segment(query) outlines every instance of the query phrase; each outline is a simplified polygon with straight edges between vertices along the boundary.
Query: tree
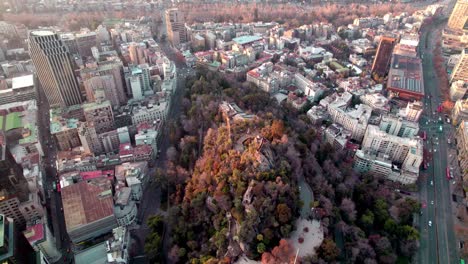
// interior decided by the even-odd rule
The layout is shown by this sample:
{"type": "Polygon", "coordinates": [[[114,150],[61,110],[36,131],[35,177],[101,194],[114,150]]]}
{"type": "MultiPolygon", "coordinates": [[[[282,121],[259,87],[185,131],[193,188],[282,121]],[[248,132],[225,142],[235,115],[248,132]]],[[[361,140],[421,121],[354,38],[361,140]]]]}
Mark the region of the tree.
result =
{"type": "Polygon", "coordinates": [[[276,213],[278,220],[282,223],[286,223],[290,220],[291,216],[291,209],[286,204],[282,203],[280,204],[278,204],[276,209],[276,213]]]}
{"type": "Polygon", "coordinates": [[[328,262],[332,262],[336,260],[336,259],[339,255],[339,250],[334,242],[334,241],[329,238],[325,238],[322,243],[318,249],[318,255],[326,261],[328,262]]]}
{"type": "Polygon", "coordinates": [[[355,206],[354,202],[350,199],[348,198],[344,198],[341,203],[340,208],[340,209],[344,214],[344,218],[348,220],[350,222],[352,222],[356,220],[356,213],[355,206]]]}
{"type": "Polygon", "coordinates": [[[265,252],[266,251],[266,247],[264,243],[261,242],[257,244],[257,252],[261,254],[265,252]]]}

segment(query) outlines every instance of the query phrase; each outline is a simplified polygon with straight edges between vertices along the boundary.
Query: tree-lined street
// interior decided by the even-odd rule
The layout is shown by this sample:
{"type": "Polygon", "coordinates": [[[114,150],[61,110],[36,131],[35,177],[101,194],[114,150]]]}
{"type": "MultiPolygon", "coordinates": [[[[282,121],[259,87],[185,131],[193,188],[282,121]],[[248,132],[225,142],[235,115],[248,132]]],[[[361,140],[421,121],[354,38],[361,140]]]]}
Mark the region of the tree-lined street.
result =
{"type": "Polygon", "coordinates": [[[447,158],[448,158],[447,145],[447,139],[453,129],[451,125],[446,123],[443,114],[437,112],[438,106],[443,102],[441,92],[438,86],[439,82],[438,77],[434,68],[434,51],[437,39],[437,35],[445,25],[443,17],[423,29],[421,33],[420,46],[420,54],[423,54],[423,67],[425,91],[426,96],[424,100],[424,115],[420,123],[420,129],[427,132],[427,140],[424,144],[425,149],[430,153],[431,158],[429,162],[429,167],[426,172],[427,178],[419,182],[420,199],[427,207],[422,209],[422,214],[419,218],[419,224],[421,237],[420,242],[420,248],[417,257],[419,263],[458,263],[458,257],[457,248],[453,226],[452,202],[450,188],[451,181],[446,178],[447,158]],[[443,123],[441,124],[439,120],[441,118],[443,123]],[[443,130],[439,131],[441,125],[443,130]]]}

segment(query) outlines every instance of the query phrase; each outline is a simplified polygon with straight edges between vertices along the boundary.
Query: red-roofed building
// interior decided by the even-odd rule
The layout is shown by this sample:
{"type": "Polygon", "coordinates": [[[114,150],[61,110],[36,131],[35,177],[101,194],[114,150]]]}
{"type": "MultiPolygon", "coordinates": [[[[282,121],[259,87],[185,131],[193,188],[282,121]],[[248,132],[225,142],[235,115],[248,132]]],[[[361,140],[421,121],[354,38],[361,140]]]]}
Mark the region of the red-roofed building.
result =
{"type": "Polygon", "coordinates": [[[55,240],[47,226],[47,225],[41,223],[28,227],[23,233],[23,234],[31,246],[36,251],[40,251],[45,258],[46,258],[49,263],[53,263],[58,261],[61,257],[61,253],[57,249],[55,244],[55,240]]]}
{"type": "Polygon", "coordinates": [[[113,200],[111,186],[110,182],[104,185],[97,185],[90,182],[83,181],[72,185],[64,187],[61,192],[66,229],[71,239],[75,244],[110,232],[117,226],[113,210],[114,205],[113,200]]]}

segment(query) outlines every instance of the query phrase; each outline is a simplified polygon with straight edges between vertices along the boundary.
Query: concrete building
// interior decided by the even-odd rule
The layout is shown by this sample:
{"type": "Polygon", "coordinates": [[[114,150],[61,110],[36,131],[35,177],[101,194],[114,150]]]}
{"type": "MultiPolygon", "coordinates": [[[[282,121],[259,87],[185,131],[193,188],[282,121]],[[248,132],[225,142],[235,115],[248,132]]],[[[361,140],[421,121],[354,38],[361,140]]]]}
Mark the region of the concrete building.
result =
{"type": "Polygon", "coordinates": [[[130,237],[130,233],[128,229],[124,227],[118,227],[112,230],[112,237],[106,241],[107,259],[107,263],[112,264],[125,264],[129,263],[129,254],[128,249],[129,251],[131,241],[130,237]]]}
{"type": "Polygon", "coordinates": [[[454,106],[452,110],[452,122],[454,125],[458,125],[459,124],[465,120],[468,120],[468,99],[462,99],[464,100],[460,100],[456,101],[454,106]]]}
{"type": "Polygon", "coordinates": [[[373,93],[369,94],[365,94],[359,97],[362,103],[371,107],[373,111],[384,114],[389,112],[390,110],[390,106],[389,101],[386,97],[379,93],[373,93]]]}
{"type": "Polygon", "coordinates": [[[464,48],[462,51],[460,59],[457,64],[454,68],[451,77],[450,81],[453,82],[460,80],[464,81],[468,81],[468,48],[464,48]]]}
{"type": "Polygon", "coordinates": [[[148,183],[149,179],[148,170],[148,162],[133,162],[131,163],[123,163],[115,167],[115,176],[118,182],[117,184],[121,186],[125,186],[130,187],[132,191],[131,194],[131,199],[137,202],[141,201],[144,186],[148,183]]]}
{"type": "Polygon", "coordinates": [[[100,154],[103,153],[103,148],[102,143],[99,139],[94,126],[94,123],[90,122],[85,122],[81,123],[78,129],[78,133],[82,147],[83,147],[85,152],[88,153],[100,154]]]}
{"type": "Polygon", "coordinates": [[[27,75],[19,77],[15,77],[11,79],[12,84],[10,88],[0,89],[0,105],[5,104],[24,101],[35,100],[37,96],[36,95],[37,91],[36,90],[35,76],[30,74],[31,75],[27,75]]]}
{"type": "Polygon", "coordinates": [[[131,193],[132,191],[130,187],[123,187],[118,190],[115,195],[114,214],[118,225],[124,227],[130,226],[135,223],[137,216],[138,210],[136,204],[136,202],[131,199],[131,193]]]}
{"type": "Polygon", "coordinates": [[[126,76],[126,78],[128,85],[131,89],[131,92],[134,100],[144,100],[145,96],[155,94],[151,87],[149,67],[146,63],[142,65],[134,66],[130,67],[129,72],[126,76]]]}
{"type": "Polygon", "coordinates": [[[294,74],[294,80],[297,87],[302,90],[307,97],[312,101],[318,101],[318,99],[322,96],[325,91],[326,87],[319,83],[315,83],[299,73],[294,74]]]}
{"type": "Polygon", "coordinates": [[[130,137],[128,127],[121,127],[117,129],[117,131],[118,135],[120,144],[129,143],[130,143],[130,137]]]}
{"type": "Polygon", "coordinates": [[[95,32],[89,31],[85,31],[79,33],[75,35],[75,39],[78,51],[81,57],[91,57],[92,53],[91,48],[96,46],[97,44],[97,36],[95,32]]]}
{"type": "Polygon", "coordinates": [[[74,244],[88,240],[101,235],[111,232],[112,229],[116,227],[116,223],[113,211],[113,201],[110,183],[106,178],[107,183],[99,185],[91,182],[82,181],[69,186],[63,187],[61,192],[62,196],[63,209],[67,233],[74,244]]]}
{"type": "Polygon", "coordinates": [[[135,125],[146,122],[146,123],[153,124],[164,123],[166,118],[169,106],[169,101],[164,98],[155,102],[144,104],[140,104],[135,106],[132,110],[132,123],[135,125]]]}
{"type": "Polygon", "coordinates": [[[116,84],[113,75],[105,75],[103,76],[95,76],[85,80],[83,82],[85,89],[88,102],[92,102],[108,100],[110,101],[112,106],[118,106],[122,103],[119,100],[116,84]]]}
{"type": "Polygon", "coordinates": [[[97,134],[99,134],[113,130],[114,126],[114,119],[111,102],[107,100],[106,101],[83,104],[82,108],[87,122],[92,122],[97,134]]]}
{"type": "Polygon", "coordinates": [[[131,43],[128,47],[128,49],[130,57],[130,62],[135,65],[146,64],[147,62],[145,56],[146,44],[144,43],[131,43]]]}
{"type": "MultiPolygon", "coordinates": [[[[362,144],[362,150],[368,150],[386,155],[394,162],[402,165],[411,149],[422,149],[422,144],[419,139],[411,138],[404,138],[392,135],[380,130],[378,126],[372,125],[368,125],[362,144]]],[[[415,166],[419,168],[420,163],[419,165],[415,166]]]]}
{"type": "MultiPolygon", "coordinates": [[[[114,97],[117,96],[118,101],[120,105],[127,102],[127,97],[126,92],[130,95],[131,93],[127,89],[123,76],[123,63],[119,60],[113,60],[109,61],[105,61],[91,67],[83,69],[79,72],[86,86],[86,80],[95,77],[112,76],[114,84],[105,83],[101,84],[97,80],[96,83],[90,83],[91,88],[96,89],[102,88],[104,91],[104,96],[109,100],[110,100],[113,106],[117,104],[116,103],[114,97]],[[98,86],[102,84],[102,87],[98,86]]],[[[108,78],[104,80],[109,81],[108,78]]]]}
{"type": "Polygon", "coordinates": [[[120,143],[119,138],[119,136],[117,130],[111,130],[113,131],[106,132],[98,135],[99,140],[103,147],[103,151],[106,153],[116,152],[119,148],[120,143]]]}
{"type": "Polygon", "coordinates": [[[392,55],[393,49],[396,43],[396,39],[391,37],[387,37],[383,36],[380,40],[376,55],[371,69],[372,74],[375,74],[378,78],[383,77],[387,74],[389,67],[392,55]]]}
{"type": "Polygon", "coordinates": [[[187,34],[185,26],[185,21],[184,14],[176,8],[172,8],[165,11],[166,30],[169,41],[175,46],[177,46],[183,43],[187,42],[187,34]]]}
{"type": "Polygon", "coordinates": [[[66,47],[55,32],[42,30],[40,31],[31,31],[29,35],[29,50],[32,61],[36,69],[38,78],[51,107],[59,106],[64,107],[82,103],[82,95],[74,74],[74,71],[70,55],[66,47]]]}
{"type": "MultiPolygon", "coordinates": [[[[401,168],[392,162],[388,155],[380,153],[376,153],[369,151],[357,150],[355,154],[354,167],[356,170],[362,173],[369,173],[378,177],[385,178],[389,180],[395,181],[399,182],[403,184],[414,184],[417,180],[419,175],[412,170],[406,170],[401,168]]],[[[417,169],[419,170],[419,166],[417,169]]]]}
{"type": "Polygon", "coordinates": [[[146,123],[141,123],[138,127],[137,125],[138,132],[135,136],[135,145],[150,145],[152,148],[155,156],[158,151],[157,144],[158,136],[159,132],[155,130],[155,128],[150,126],[146,123]]]}
{"type": "Polygon", "coordinates": [[[385,131],[387,133],[391,135],[408,138],[412,138],[416,136],[419,130],[419,126],[417,122],[408,121],[400,117],[389,115],[383,115],[379,127],[381,131],[385,131]]]}
{"type": "Polygon", "coordinates": [[[458,155],[457,155],[460,168],[461,173],[462,171],[463,180],[466,181],[468,180],[468,121],[462,121],[457,129],[456,134],[457,141],[458,155]]]}
{"type": "Polygon", "coordinates": [[[79,120],[74,118],[65,118],[61,116],[62,112],[60,109],[56,108],[50,110],[50,130],[51,134],[56,142],[59,150],[68,150],[80,146],[81,144],[79,136],[78,131],[79,120]]]}
{"type": "Polygon", "coordinates": [[[12,263],[16,263],[15,252],[15,236],[14,223],[13,219],[6,216],[0,213],[0,259],[1,263],[5,263],[7,264],[12,263]]]}
{"type": "Polygon", "coordinates": [[[58,261],[63,256],[57,249],[55,242],[55,238],[50,231],[48,225],[40,222],[28,227],[23,233],[29,243],[36,252],[40,252],[46,260],[46,263],[53,263],[58,261]]]}
{"type": "Polygon", "coordinates": [[[461,30],[468,30],[468,0],[457,0],[457,1],[452,12],[447,25],[450,29],[461,30]]]}
{"type": "Polygon", "coordinates": [[[424,85],[421,59],[414,56],[413,52],[409,53],[402,49],[396,49],[392,56],[390,70],[388,75],[387,88],[391,96],[397,97],[408,100],[421,100],[424,96],[424,85]]]}
{"type": "Polygon", "coordinates": [[[450,98],[452,101],[456,101],[464,98],[465,95],[468,89],[468,82],[461,80],[460,80],[452,83],[450,89],[450,98]]]}
{"type": "Polygon", "coordinates": [[[348,141],[351,137],[351,133],[343,128],[341,125],[335,124],[331,124],[324,132],[325,140],[336,150],[344,150],[348,141]]]}
{"type": "Polygon", "coordinates": [[[358,105],[355,109],[347,109],[347,104],[341,99],[343,98],[338,98],[337,100],[328,105],[327,110],[330,116],[334,123],[340,124],[345,129],[351,132],[351,138],[359,142],[363,139],[369,120],[371,116],[372,110],[369,106],[362,104],[358,105]]]}
{"type": "Polygon", "coordinates": [[[407,106],[402,113],[402,117],[403,115],[408,121],[417,122],[418,122],[419,119],[423,111],[423,106],[421,101],[416,101],[412,102],[408,102],[407,106]]]}

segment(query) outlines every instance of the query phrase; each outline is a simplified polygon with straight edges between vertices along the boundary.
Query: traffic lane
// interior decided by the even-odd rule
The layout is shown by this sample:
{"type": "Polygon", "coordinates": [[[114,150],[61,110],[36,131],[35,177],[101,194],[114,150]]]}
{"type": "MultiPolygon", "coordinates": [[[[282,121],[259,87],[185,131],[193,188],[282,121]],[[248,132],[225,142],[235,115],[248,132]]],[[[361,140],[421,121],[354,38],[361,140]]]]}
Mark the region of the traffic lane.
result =
{"type": "MultiPolygon", "coordinates": [[[[458,255],[455,235],[454,232],[453,219],[454,215],[452,209],[451,185],[452,185],[450,180],[446,179],[446,177],[442,177],[443,181],[441,193],[443,198],[444,204],[443,211],[444,209],[445,226],[444,224],[445,232],[446,248],[449,261],[454,262],[458,261],[458,255]]],[[[441,153],[443,153],[441,161],[443,164],[445,170],[448,166],[448,144],[445,139],[441,144],[441,153]]]]}

